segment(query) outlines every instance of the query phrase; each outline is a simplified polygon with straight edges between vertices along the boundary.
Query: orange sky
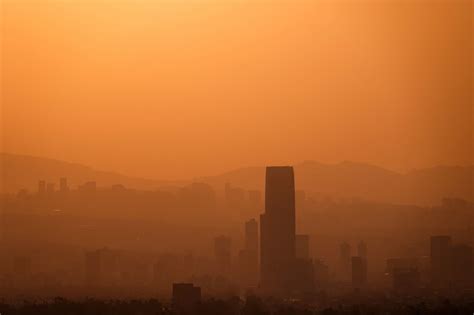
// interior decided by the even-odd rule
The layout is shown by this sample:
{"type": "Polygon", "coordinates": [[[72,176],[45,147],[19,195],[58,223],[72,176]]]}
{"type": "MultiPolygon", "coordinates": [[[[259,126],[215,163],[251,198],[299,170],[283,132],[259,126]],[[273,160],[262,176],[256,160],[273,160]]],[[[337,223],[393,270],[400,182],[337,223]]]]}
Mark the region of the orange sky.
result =
{"type": "Polygon", "coordinates": [[[212,174],[243,166],[296,163],[303,160],[334,162],[345,160],[363,161],[401,170],[439,164],[473,164],[472,122],[473,118],[472,1],[382,1],[277,1],[182,0],[154,1],[127,0],[115,1],[40,1],[4,0],[2,11],[2,151],[49,157],[83,163],[101,169],[154,178],[173,179],[212,174]]]}

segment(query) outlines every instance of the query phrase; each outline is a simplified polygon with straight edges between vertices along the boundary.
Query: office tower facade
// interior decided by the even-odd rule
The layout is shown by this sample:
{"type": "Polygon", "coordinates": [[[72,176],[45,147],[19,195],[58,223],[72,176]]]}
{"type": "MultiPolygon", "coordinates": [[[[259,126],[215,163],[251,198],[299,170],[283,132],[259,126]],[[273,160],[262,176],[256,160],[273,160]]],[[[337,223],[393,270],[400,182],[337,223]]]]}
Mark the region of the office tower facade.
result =
{"type": "Polygon", "coordinates": [[[431,274],[432,284],[439,287],[440,286],[444,287],[448,285],[450,281],[451,275],[451,265],[452,243],[451,237],[446,235],[441,235],[437,236],[431,236],[431,251],[430,255],[431,269],[431,274]]]}
{"type": "Polygon", "coordinates": [[[364,287],[367,283],[367,265],[365,259],[359,256],[355,256],[351,258],[352,266],[352,284],[354,288],[360,288],[364,287]]]}
{"type": "Polygon", "coordinates": [[[214,250],[218,271],[221,275],[229,275],[231,266],[231,238],[224,236],[219,236],[214,239],[214,250]]]}
{"type": "Polygon", "coordinates": [[[261,287],[264,292],[275,294],[282,294],[291,288],[292,282],[292,273],[295,261],[295,195],[294,176],[293,167],[267,167],[266,171],[265,188],[265,211],[260,218],[260,254],[261,276],[261,287]]]}

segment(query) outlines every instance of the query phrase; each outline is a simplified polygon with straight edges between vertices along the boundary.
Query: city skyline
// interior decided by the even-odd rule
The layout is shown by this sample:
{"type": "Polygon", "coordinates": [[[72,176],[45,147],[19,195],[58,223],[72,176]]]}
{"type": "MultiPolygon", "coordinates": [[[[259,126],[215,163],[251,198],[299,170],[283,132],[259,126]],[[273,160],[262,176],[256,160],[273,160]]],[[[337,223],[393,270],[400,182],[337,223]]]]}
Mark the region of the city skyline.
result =
{"type": "Polygon", "coordinates": [[[0,315],[445,315],[473,315],[474,307],[474,0],[107,0],[0,0],[0,315]]]}

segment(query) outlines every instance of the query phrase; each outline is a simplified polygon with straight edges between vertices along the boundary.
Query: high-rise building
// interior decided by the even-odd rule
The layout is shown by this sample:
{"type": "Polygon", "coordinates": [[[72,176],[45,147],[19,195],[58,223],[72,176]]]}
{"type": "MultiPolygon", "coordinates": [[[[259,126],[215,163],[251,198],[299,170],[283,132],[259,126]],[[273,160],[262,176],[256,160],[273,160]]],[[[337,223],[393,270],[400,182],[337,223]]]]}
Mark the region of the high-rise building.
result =
{"type": "Polygon", "coordinates": [[[449,284],[451,276],[451,264],[452,244],[451,237],[446,235],[441,235],[437,236],[431,236],[431,253],[430,257],[431,261],[431,274],[432,284],[435,286],[441,286],[445,287],[449,284]]]}
{"type": "Polygon", "coordinates": [[[340,246],[340,255],[339,259],[340,269],[339,273],[342,280],[346,281],[350,281],[351,277],[351,247],[347,242],[343,242],[340,246]]]}
{"type": "Polygon", "coordinates": [[[261,237],[260,246],[261,282],[262,290],[267,293],[278,294],[282,294],[291,289],[294,265],[295,263],[295,194],[294,175],[293,168],[288,166],[281,167],[267,167],[266,171],[265,190],[265,213],[260,216],[260,233],[261,237]]]}
{"type": "Polygon", "coordinates": [[[361,288],[365,286],[367,282],[367,267],[366,260],[363,258],[359,256],[353,256],[351,262],[352,260],[352,283],[354,288],[361,288]]]}
{"type": "Polygon", "coordinates": [[[219,236],[214,239],[214,249],[216,260],[218,271],[221,274],[227,275],[230,273],[231,263],[231,238],[224,236],[219,236]]]}
{"type": "Polygon", "coordinates": [[[295,236],[297,237],[295,238],[296,242],[295,246],[296,258],[301,259],[309,259],[310,257],[309,248],[309,244],[310,240],[309,239],[309,235],[304,235],[300,234],[295,236]]]}

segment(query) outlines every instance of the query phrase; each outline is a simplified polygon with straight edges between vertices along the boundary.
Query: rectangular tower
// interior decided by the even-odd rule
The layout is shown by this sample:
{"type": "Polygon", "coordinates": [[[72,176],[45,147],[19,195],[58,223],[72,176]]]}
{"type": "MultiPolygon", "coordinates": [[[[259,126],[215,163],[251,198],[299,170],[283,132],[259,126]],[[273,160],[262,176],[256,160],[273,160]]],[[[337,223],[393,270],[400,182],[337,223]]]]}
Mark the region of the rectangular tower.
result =
{"type": "Polygon", "coordinates": [[[293,270],[295,263],[295,194],[294,175],[293,168],[288,166],[282,167],[266,167],[265,196],[265,213],[261,215],[260,221],[261,227],[260,258],[261,268],[261,287],[264,292],[274,294],[283,294],[292,288],[292,282],[293,270]]]}

